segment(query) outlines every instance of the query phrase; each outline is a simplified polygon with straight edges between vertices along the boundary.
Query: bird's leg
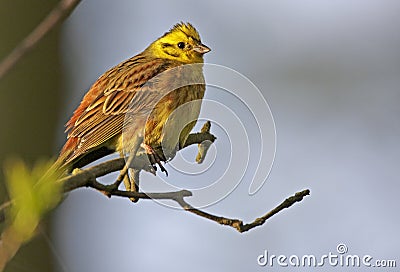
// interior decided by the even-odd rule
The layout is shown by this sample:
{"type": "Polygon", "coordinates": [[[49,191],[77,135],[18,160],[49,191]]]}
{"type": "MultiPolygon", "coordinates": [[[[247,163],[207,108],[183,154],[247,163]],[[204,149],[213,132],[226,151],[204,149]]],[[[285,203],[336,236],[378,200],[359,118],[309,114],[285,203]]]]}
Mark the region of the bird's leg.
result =
{"type": "MultiPolygon", "coordinates": [[[[130,185],[129,191],[134,192],[139,192],[139,178],[140,170],[136,169],[130,169],[129,173],[124,180],[125,183],[125,179],[127,179],[130,185]]],[[[140,199],[138,198],[131,197],[130,199],[132,202],[136,202],[140,199]]],[[[128,188],[127,189],[128,191],[128,188]]]]}
{"type": "MultiPolygon", "coordinates": [[[[125,164],[119,175],[114,183],[112,184],[117,190],[122,181],[124,181],[125,186],[127,186],[127,184],[125,180],[125,176],[128,176],[128,171],[134,159],[139,148],[140,147],[143,140],[143,137],[141,137],[137,136],[134,143],[133,147],[125,164]]],[[[123,156],[123,153],[121,153],[121,156],[123,156]]]]}
{"type": "MultiPolygon", "coordinates": [[[[130,154],[126,163],[120,173],[113,185],[117,190],[122,181],[124,181],[125,188],[128,185],[130,188],[130,184],[127,184],[125,178],[126,177],[128,177],[129,179],[128,172],[129,166],[130,166],[134,158],[135,158],[136,152],[130,154]]],[[[126,188],[127,190],[129,189],[127,188],[126,188]]]]}
{"type": "MultiPolygon", "coordinates": [[[[139,176],[140,170],[131,168],[130,167],[129,172],[128,174],[127,172],[123,178],[123,180],[126,191],[135,192],[139,192],[139,176]]],[[[139,199],[137,198],[131,197],[130,199],[131,201],[136,203],[139,199]]]]}
{"type": "Polygon", "coordinates": [[[123,181],[126,191],[131,191],[131,183],[129,174],[128,174],[124,176],[123,181]]]}
{"type": "Polygon", "coordinates": [[[150,162],[155,171],[156,170],[157,170],[156,164],[159,166],[162,172],[165,172],[166,176],[168,176],[168,172],[167,171],[164,167],[161,162],[164,161],[166,161],[164,154],[159,155],[151,146],[144,143],[142,143],[141,146],[145,151],[148,156],[150,162]]]}

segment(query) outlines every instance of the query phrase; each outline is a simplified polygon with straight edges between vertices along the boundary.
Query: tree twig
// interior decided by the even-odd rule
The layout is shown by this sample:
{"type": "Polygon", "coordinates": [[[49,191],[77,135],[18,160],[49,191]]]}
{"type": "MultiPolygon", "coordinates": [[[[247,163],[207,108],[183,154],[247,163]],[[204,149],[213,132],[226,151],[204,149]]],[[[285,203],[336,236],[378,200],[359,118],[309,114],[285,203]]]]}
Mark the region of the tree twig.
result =
{"type": "Polygon", "coordinates": [[[0,64],[0,80],[14,65],[28,52],[48,33],[65,18],[70,14],[75,7],[79,4],[80,0],[61,0],[58,4],[45,18],[24,40],[13,49],[9,55],[4,58],[0,64]]]}
{"type": "Polygon", "coordinates": [[[176,200],[180,206],[184,209],[197,215],[208,219],[216,222],[222,225],[230,226],[236,229],[240,233],[248,231],[253,228],[263,225],[267,220],[284,209],[288,208],[294,204],[294,203],[302,201],[303,197],[304,197],[310,194],[310,190],[307,189],[302,191],[298,192],[294,195],[286,199],[279,205],[261,217],[257,218],[252,222],[247,224],[243,224],[243,221],[238,219],[234,219],[218,216],[213,215],[197,209],[193,207],[189,204],[182,198],[176,200]]]}
{"type": "MultiPolygon", "coordinates": [[[[211,141],[207,141],[207,140],[198,144],[198,153],[196,157],[196,162],[199,164],[203,163],[204,160],[207,154],[208,150],[212,143],[211,141]]],[[[201,130],[201,133],[210,133],[211,123],[210,121],[207,121],[203,126],[201,130]]]]}
{"type": "MultiPolygon", "coordinates": [[[[245,232],[262,225],[270,218],[276,214],[298,202],[302,201],[304,197],[310,194],[310,190],[307,189],[299,192],[287,198],[280,204],[262,216],[250,223],[244,224],[242,220],[234,218],[230,218],[214,215],[195,208],[188,203],[184,198],[192,196],[191,191],[183,190],[171,192],[153,193],[147,193],[125,190],[121,190],[113,184],[107,185],[101,183],[96,179],[110,173],[122,170],[126,165],[125,158],[118,158],[101,163],[85,169],[76,171],[71,175],[63,178],[58,181],[62,183],[64,192],[69,192],[81,187],[89,187],[95,189],[108,197],[115,196],[138,200],[139,199],[158,199],[175,201],[178,204],[185,210],[207,219],[223,225],[229,226],[235,229],[240,233],[245,232]]],[[[213,142],[216,138],[207,131],[198,133],[190,134],[188,140],[183,148],[187,147],[191,144],[200,144],[205,141],[213,142]]],[[[143,170],[152,172],[153,168],[149,164],[146,154],[139,154],[132,162],[130,168],[143,170]]]]}
{"type": "MultiPolygon", "coordinates": [[[[158,199],[171,200],[176,202],[185,210],[207,219],[223,225],[229,226],[236,229],[238,232],[242,233],[262,225],[270,218],[276,214],[298,202],[302,201],[304,197],[310,194],[310,190],[306,189],[295,194],[287,198],[279,205],[264,215],[245,225],[242,220],[231,218],[222,217],[205,212],[195,208],[186,202],[184,198],[192,196],[192,192],[185,190],[162,193],[148,193],[129,191],[124,191],[116,189],[113,185],[106,185],[102,184],[96,180],[95,175],[92,176],[86,176],[89,178],[86,182],[85,186],[93,188],[103,193],[108,197],[114,196],[137,199],[158,199]]],[[[118,163],[117,159],[103,163],[104,164],[109,164],[118,163]]]]}
{"type": "MultiPolygon", "coordinates": [[[[125,165],[125,159],[123,158],[116,159],[101,163],[86,169],[80,170],[72,175],[65,177],[60,180],[64,185],[64,192],[68,192],[78,188],[88,186],[87,181],[91,179],[101,177],[110,173],[118,171],[122,169],[125,165]]],[[[187,140],[185,144],[181,149],[183,149],[193,144],[198,144],[204,141],[209,141],[213,142],[217,139],[215,136],[207,132],[203,133],[194,133],[189,135],[187,140]]],[[[149,162],[146,154],[140,154],[132,161],[131,168],[137,169],[141,169],[145,171],[154,172],[153,168],[147,163],[149,162]]]]}
{"type": "MultiPolygon", "coordinates": [[[[116,196],[134,199],[161,199],[175,201],[185,210],[207,219],[223,225],[229,226],[234,228],[241,233],[262,225],[270,218],[274,215],[298,202],[302,201],[304,197],[311,193],[308,189],[298,192],[294,195],[286,199],[279,205],[264,215],[245,225],[242,220],[223,217],[208,213],[195,208],[188,203],[184,198],[192,196],[192,192],[185,190],[162,193],[147,193],[131,191],[123,191],[115,187],[115,184],[105,185],[97,181],[97,178],[113,172],[118,171],[126,167],[125,158],[120,158],[101,163],[86,169],[79,171],[73,175],[64,178],[60,181],[64,186],[64,191],[68,192],[80,187],[90,187],[104,194],[108,197],[116,196]]],[[[198,133],[191,134],[183,148],[193,144],[197,144],[201,145],[204,141],[214,142],[216,138],[209,133],[209,129],[198,133]]],[[[141,169],[151,171],[145,154],[141,154],[134,159],[130,167],[136,169],[141,169]]]]}

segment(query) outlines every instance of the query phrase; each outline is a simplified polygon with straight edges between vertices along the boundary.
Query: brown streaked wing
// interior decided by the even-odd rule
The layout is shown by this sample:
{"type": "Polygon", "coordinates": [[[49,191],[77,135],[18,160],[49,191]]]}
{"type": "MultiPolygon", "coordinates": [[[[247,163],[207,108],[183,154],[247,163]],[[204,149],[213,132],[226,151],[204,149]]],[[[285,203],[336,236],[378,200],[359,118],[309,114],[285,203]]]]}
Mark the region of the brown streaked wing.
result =
{"type": "Polygon", "coordinates": [[[82,155],[89,150],[94,149],[102,145],[117,135],[121,133],[124,121],[125,112],[139,110],[148,102],[152,92],[144,89],[140,89],[149,79],[171,67],[181,65],[181,63],[162,59],[148,59],[139,55],[116,66],[101,76],[93,86],[105,88],[103,92],[95,98],[93,102],[85,109],[70,128],[68,138],[72,137],[76,137],[80,140],[72,155],[68,159],[69,162],[82,155]],[[137,104],[137,108],[131,108],[130,104],[134,97],[137,104]],[[135,97],[139,91],[139,97],[135,97]]]}

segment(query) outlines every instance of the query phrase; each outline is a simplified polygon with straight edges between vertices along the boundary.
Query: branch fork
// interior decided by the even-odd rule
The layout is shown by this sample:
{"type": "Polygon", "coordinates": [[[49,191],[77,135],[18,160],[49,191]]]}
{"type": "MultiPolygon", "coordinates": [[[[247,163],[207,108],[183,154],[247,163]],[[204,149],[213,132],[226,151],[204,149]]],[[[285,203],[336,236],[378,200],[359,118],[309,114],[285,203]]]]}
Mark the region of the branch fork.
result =
{"type": "MultiPolygon", "coordinates": [[[[73,174],[60,180],[64,186],[64,192],[68,192],[81,187],[89,187],[95,189],[108,197],[116,196],[121,197],[128,198],[135,202],[139,199],[161,199],[174,201],[186,211],[190,212],[207,219],[223,225],[232,227],[241,233],[262,225],[270,218],[276,214],[298,202],[302,201],[304,197],[310,194],[310,190],[307,189],[299,192],[289,197],[273,209],[250,223],[244,224],[242,220],[214,215],[198,209],[190,205],[185,199],[192,196],[192,192],[186,190],[158,193],[146,193],[135,191],[134,189],[128,190],[120,190],[119,187],[129,168],[135,169],[139,171],[143,170],[151,172],[152,168],[148,163],[147,154],[142,154],[135,156],[130,156],[127,158],[121,158],[107,161],[83,170],[74,170],[73,174]],[[120,171],[120,174],[114,183],[107,185],[98,182],[97,178],[116,171],[120,171]]],[[[202,132],[190,134],[185,144],[181,149],[185,148],[193,144],[198,144],[199,151],[195,160],[199,163],[203,162],[208,149],[217,138],[210,133],[211,122],[206,122],[201,131],[202,132]]]]}

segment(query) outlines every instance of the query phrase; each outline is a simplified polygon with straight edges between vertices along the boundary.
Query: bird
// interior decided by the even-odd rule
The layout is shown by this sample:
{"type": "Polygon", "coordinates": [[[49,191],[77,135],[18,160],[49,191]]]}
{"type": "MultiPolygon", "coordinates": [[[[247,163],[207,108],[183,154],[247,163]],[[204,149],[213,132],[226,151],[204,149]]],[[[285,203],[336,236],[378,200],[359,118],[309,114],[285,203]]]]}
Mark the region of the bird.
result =
{"type": "Polygon", "coordinates": [[[202,99],[205,93],[205,82],[203,72],[204,55],[212,49],[202,43],[199,33],[191,23],[179,22],[140,53],[124,61],[102,74],[89,89],[69,120],[66,124],[67,139],[56,161],[58,167],[68,172],[86,165],[104,156],[118,151],[122,157],[125,151],[131,151],[135,137],[141,136],[140,150],[148,154],[151,166],[156,170],[156,164],[167,173],[161,163],[171,159],[178,148],[183,146],[190,132],[194,127],[200,112],[202,99]],[[170,85],[174,85],[180,78],[184,78],[193,84],[166,91],[170,85]],[[194,69],[184,70],[184,66],[194,65],[194,69]],[[161,153],[157,151],[162,147],[161,153]],[[181,107],[182,111],[176,111],[181,107]]]}

